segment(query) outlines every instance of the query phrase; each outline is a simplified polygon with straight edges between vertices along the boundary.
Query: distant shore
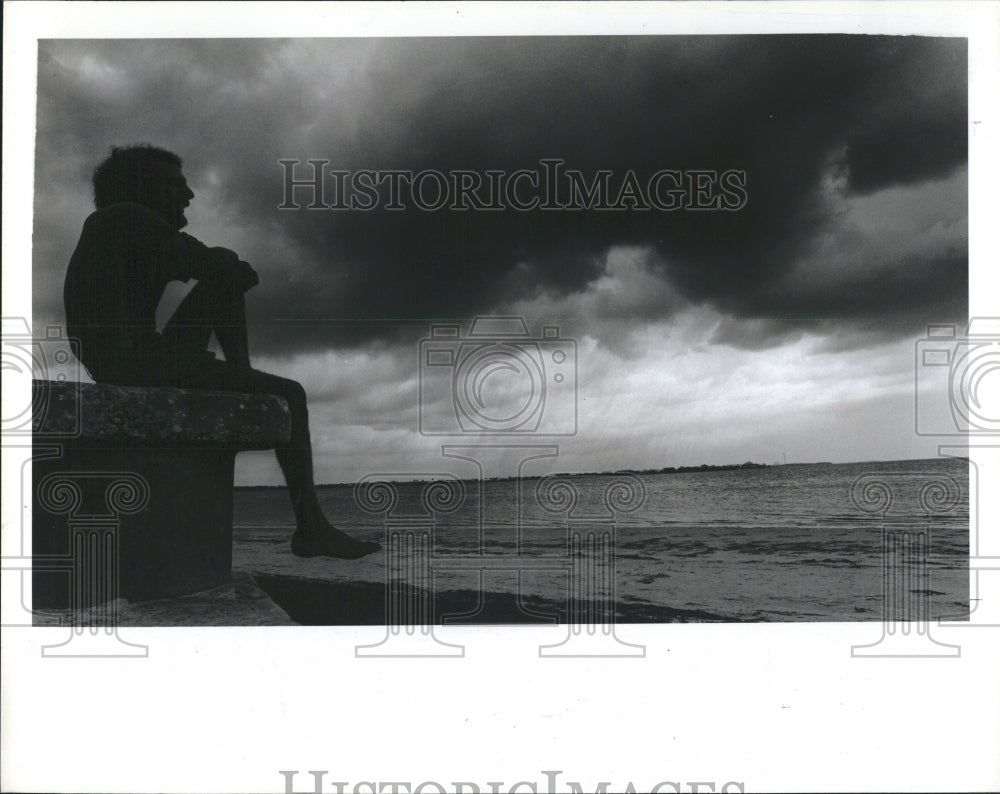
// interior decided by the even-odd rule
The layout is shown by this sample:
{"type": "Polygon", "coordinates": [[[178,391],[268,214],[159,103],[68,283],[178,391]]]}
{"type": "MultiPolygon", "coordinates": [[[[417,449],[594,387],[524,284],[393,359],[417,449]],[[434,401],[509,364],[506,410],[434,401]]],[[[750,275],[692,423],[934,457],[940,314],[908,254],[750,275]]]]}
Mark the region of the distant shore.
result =
{"type": "MultiPolygon", "coordinates": [[[[855,461],[836,464],[826,461],[766,464],[750,462],[739,464],[725,464],[719,465],[703,464],[696,466],[689,466],[637,469],[624,469],[589,472],[560,472],[552,474],[526,476],[521,478],[526,481],[542,479],[549,476],[560,477],[590,477],[624,475],[650,475],[699,473],[721,471],[766,469],[802,466],[818,466],[849,465],[865,463],[886,463],[907,462],[923,460],[937,460],[935,457],[894,461],[855,461]]],[[[236,490],[250,491],[255,490],[284,489],[285,485],[245,485],[236,486],[236,490]]],[[[321,483],[317,488],[333,488],[354,487],[355,482],[321,483]]],[[[499,481],[519,479],[515,477],[485,478],[489,481],[499,481]]],[[[424,480],[410,479],[412,480],[392,480],[386,482],[401,483],[419,482],[424,480]]],[[[955,456],[954,459],[968,460],[968,458],[955,456]]]]}

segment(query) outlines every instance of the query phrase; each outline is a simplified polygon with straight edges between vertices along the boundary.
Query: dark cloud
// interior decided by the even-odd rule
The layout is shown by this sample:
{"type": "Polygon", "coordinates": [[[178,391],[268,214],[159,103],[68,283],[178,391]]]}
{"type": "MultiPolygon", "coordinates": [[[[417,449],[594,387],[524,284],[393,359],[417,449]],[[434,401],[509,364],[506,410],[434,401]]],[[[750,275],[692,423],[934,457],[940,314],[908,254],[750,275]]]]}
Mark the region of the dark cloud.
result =
{"type": "Polygon", "coordinates": [[[935,118],[900,119],[893,125],[871,132],[860,133],[849,142],[848,151],[851,189],[860,192],[872,192],[884,186],[940,176],[952,168],[967,161],[967,142],[964,110],[948,109],[945,115],[935,118]]]}
{"type": "Polygon", "coordinates": [[[789,328],[768,325],[775,317],[863,325],[878,317],[884,326],[909,330],[925,312],[965,313],[968,256],[964,247],[926,266],[860,274],[786,289],[788,275],[815,256],[815,240],[838,229],[823,192],[824,179],[841,169],[843,200],[942,179],[966,162],[966,40],[826,35],[820,36],[616,37],[243,41],[46,42],[40,47],[36,219],[48,194],[63,189],[68,173],[81,184],[109,144],[143,138],[175,149],[185,158],[190,179],[220,226],[235,222],[246,234],[232,245],[260,268],[264,281],[252,299],[255,343],[273,351],[358,342],[425,330],[428,317],[464,317],[502,309],[541,294],[571,296],[599,279],[611,248],[626,245],[647,248],[670,298],[645,310],[668,315],[683,299],[717,307],[734,318],[715,341],[733,343],[740,320],[764,320],[743,343],[758,348],[785,338],[789,328]],[[322,157],[339,169],[473,170],[537,168],[540,158],[556,157],[589,175],[606,168],[620,180],[630,168],[643,178],[662,168],[746,171],[748,204],[738,212],[571,212],[339,211],[277,210],[283,193],[281,159],[322,157]]]}

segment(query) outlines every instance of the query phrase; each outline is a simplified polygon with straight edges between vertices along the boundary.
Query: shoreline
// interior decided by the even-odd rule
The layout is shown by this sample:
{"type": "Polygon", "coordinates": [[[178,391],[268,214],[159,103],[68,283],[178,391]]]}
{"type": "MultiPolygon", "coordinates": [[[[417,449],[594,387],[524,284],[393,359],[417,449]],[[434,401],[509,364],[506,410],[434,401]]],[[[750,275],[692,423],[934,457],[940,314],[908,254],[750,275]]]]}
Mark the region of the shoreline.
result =
{"type": "MultiPolygon", "coordinates": [[[[835,466],[906,463],[939,461],[944,458],[918,458],[908,459],[856,461],[836,463],[827,461],[762,464],[750,462],[739,464],[703,464],[695,466],[666,467],[658,469],[627,469],[587,472],[560,472],[542,475],[533,475],[522,477],[491,477],[478,480],[466,478],[458,481],[462,482],[499,482],[519,480],[526,481],[540,480],[549,477],[581,478],[586,477],[607,477],[619,475],[629,475],[644,476],[670,474],[692,474],[728,471],[755,471],[765,469],[769,470],[813,466],[835,466]]],[[[233,490],[242,491],[285,490],[286,485],[235,485],[233,490]]],[[[316,489],[325,489],[355,487],[358,483],[354,481],[317,484],[316,489]]],[[[435,481],[428,479],[410,479],[408,480],[383,480],[377,481],[395,484],[409,484],[435,481]]],[[[947,460],[960,460],[969,461],[969,457],[959,456],[948,456],[947,460]]]]}

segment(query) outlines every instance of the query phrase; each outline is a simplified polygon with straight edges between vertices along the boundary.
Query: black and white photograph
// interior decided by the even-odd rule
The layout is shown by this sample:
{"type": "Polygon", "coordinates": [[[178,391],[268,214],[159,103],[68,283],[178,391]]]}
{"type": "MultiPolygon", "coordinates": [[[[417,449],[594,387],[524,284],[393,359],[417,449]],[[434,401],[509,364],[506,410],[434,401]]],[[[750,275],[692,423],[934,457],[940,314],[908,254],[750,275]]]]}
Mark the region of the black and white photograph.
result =
{"type": "Polygon", "coordinates": [[[5,56],[35,72],[5,79],[4,207],[4,318],[4,668],[5,791],[519,791],[990,790],[1000,783],[986,751],[997,739],[995,667],[1000,621],[996,511],[987,497],[1000,469],[1000,306],[996,303],[997,5],[927,4],[782,4],[786,13],[751,3],[440,4],[298,5],[223,3],[167,8],[82,5],[71,26],[46,3],[25,3],[22,39],[5,34],[5,56]],[[55,754],[101,759],[82,774],[20,753],[42,741],[55,754]],[[81,683],[98,669],[118,708],[111,712],[81,683]],[[913,753],[912,770],[879,764],[880,746],[913,753]],[[972,758],[963,770],[925,760],[960,751],[972,758]],[[149,741],[129,735],[134,722],[156,724],[149,741]],[[855,759],[837,772],[815,768],[838,755],[855,759]],[[676,712],[662,731],[647,711],[676,712]],[[216,753],[206,743],[214,733],[232,735],[216,753]]]}

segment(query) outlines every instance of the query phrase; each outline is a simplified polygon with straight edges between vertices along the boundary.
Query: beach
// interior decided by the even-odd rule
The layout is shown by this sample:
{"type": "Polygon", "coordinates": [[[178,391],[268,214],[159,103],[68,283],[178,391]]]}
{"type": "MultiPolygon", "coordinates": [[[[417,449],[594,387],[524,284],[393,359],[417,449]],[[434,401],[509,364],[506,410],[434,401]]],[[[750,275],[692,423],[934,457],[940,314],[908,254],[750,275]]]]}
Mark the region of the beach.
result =
{"type": "Polygon", "coordinates": [[[837,464],[798,464],[705,472],[608,474],[438,483],[438,496],[450,494],[451,502],[428,499],[428,482],[395,482],[388,488],[394,501],[389,510],[352,485],[320,487],[324,511],[339,526],[358,537],[382,541],[385,551],[361,560],[298,559],[290,553],[291,511],[283,488],[237,488],[235,500],[234,570],[249,573],[298,623],[366,626],[379,623],[522,624],[564,622],[675,622],[876,621],[886,617],[885,587],[905,589],[905,604],[897,594],[889,606],[901,620],[921,616],[962,620],[968,616],[968,462],[944,458],[931,460],[837,464]],[[880,487],[893,493],[890,506],[879,503],[880,487]],[[614,503],[625,488],[633,501],[614,503]],[[572,490],[572,507],[562,500],[572,490]]]}

